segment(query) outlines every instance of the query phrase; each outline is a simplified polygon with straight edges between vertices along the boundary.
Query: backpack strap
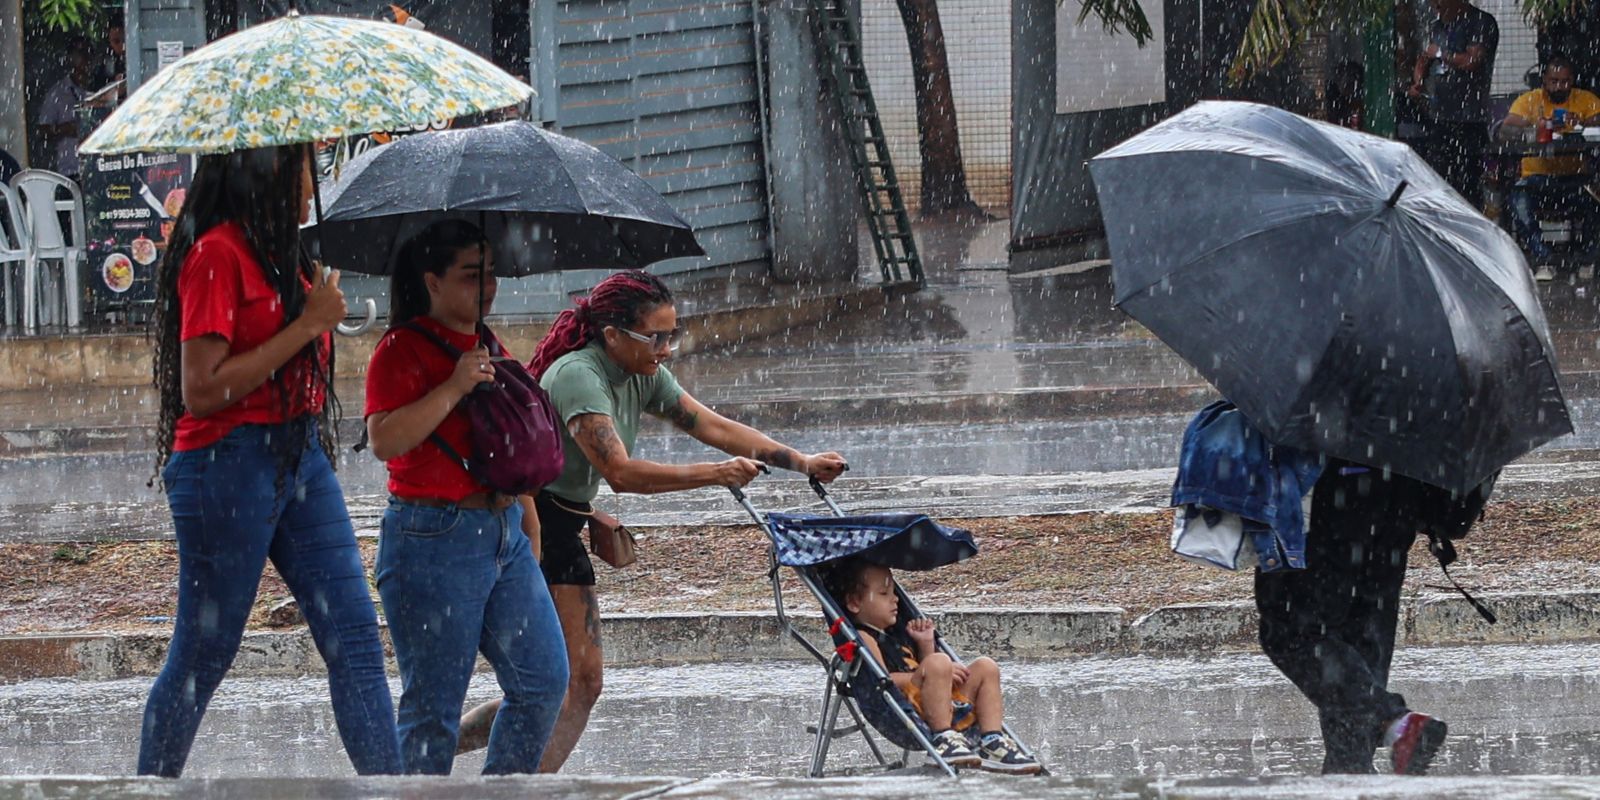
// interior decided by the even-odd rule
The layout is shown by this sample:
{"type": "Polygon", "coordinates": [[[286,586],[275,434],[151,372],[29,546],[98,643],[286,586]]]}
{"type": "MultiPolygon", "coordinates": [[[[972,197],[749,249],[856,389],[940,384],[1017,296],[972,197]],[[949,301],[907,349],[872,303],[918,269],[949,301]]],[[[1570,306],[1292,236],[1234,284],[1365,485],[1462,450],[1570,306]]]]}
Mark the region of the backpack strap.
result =
{"type": "MultiPolygon", "coordinates": [[[[453,359],[459,359],[464,352],[434,332],[422,325],[416,320],[412,320],[405,323],[400,327],[419,334],[433,343],[448,354],[453,359]]],[[[429,433],[428,440],[441,450],[444,454],[456,462],[470,477],[472,473],[468,461],[435,431],[429,433]]]]}
{"type": "Polygon", "coordinates": [[[1429,549],[1438,561],[1442,572],[1451,585],[1447,587],[1428,584],[1429,588],[1453,589],[1461,594],[1473,609],[1489,624],[1495,624],[1498,618],[1487,605],[1474,596],[1449,573],[1448,566],[1457,560],[1457,553],[1452,542],[1448,538],[1429,532],[1429,549]]]}
{"type": "Polygon", "coordinates": [[[419,334],[430,341],[443,350],[453,359],[459,359],[464,352],[456,347],[434,332],[413,318],[399,327],[419,334]]]}
{"type": "Polygon", "coordinates": [[[471,470],[467,460],[462,457],[459,453],[440,436],[435,432],[428,434],[428,440],[456,462],[471,476],[471,470]]]}

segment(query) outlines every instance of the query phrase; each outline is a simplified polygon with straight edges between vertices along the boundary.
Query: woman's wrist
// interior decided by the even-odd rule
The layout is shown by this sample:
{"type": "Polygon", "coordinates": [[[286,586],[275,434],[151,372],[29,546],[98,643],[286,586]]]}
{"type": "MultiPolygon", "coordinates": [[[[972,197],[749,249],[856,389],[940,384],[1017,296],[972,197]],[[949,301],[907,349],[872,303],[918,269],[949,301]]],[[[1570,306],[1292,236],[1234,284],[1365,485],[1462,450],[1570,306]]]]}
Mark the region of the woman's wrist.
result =
{"type": "Polygon", "coordinates": [[[476,382],[469,386],[464,386],[459,382],[455,380],[447,380],[441,387],[447,391],[447,398],[450,402],[452,408],[473,391],[476,386],[476,382]]]}
{"type": "Polygon", "coordinates": [[[300,346],[311,343],[320,337],[325,331],[320,330],[304,317],[299,317],[289,324],[286,329],[294,332],[296,337],[299,341],[300,346]]]}

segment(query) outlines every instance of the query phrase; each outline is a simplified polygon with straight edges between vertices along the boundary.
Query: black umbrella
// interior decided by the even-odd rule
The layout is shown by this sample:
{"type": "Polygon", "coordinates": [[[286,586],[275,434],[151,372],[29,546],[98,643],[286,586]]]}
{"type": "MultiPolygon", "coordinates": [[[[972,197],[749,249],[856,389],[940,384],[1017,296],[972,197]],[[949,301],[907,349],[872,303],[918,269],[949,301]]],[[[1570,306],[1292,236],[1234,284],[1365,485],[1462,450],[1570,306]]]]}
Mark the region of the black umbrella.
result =
{"type": "Polygon", "coordinates": [[[1272,441],[1379,467],[1452,490],[1467,490],[1510,461],[1573,429],[1559,386],[1550,335],[1526,264],[1512,238],[1474,209],[1404,145],[1251,103],[1204,102],[1099,155],[1090,163],[1112,253],[1116,302],[1192,364],[1272,441]]]}
{"type": "Polygon", "coordinates": [[[473,128],[407,136],[352,159],[324,196],[320,236],[321,258],[331,266],[359,273],[388,274],[398,245],[433,222],[454,217],[480,224],[495,252],[496,275],[511,277],[558,270],[593,268],[637,268],[668,258],[705,255],[688,224],[652,187],[618,161],[587,144],[520,120],[473,128]]]}

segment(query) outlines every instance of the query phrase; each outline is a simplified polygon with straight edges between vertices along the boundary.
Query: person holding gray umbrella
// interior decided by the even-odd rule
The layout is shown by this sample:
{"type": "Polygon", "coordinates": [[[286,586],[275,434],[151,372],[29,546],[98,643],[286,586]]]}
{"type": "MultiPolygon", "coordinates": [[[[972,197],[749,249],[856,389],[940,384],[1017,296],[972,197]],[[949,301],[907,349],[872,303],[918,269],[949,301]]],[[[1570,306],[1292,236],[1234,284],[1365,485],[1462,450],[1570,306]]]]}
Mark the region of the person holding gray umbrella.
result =
{"type": "Polygon", "coordinates": [[[1455,557],[1451,540],[1466,534],[1502,466],[1573,429],[1554,366],[1554,350],[1530,273],[1516,244],[1403,145],[1251,103],[1209,102],[1198,104],[1093,158],[1091,165],[1112,254],[1116,303],[1197,368],[1271,444],[1322,455],[1325,467],[1315,487],[1304,569],[1257,574],[1261,646],[1318,709],[1324,736],[1324,772],[1371,772],[1375,749],[1387,743],[1395,772],[1424,772],[1443,744],[1446,728],[1441,721],[1413,712],[1387,687],[1407,555],[1417,533],[1427,533],[1442,565],[1455,557]]]}
{"type": "MultiPolygon", "coordinates": [[[[581,734],[599,692],[601,664],[593,568],[577,535],[589,518],[583,514],[602,477],[637,491],[663,491],[713,485],[744,485],[761,467],[756,458],[832,481],[846,466],[837,454],[802,455],[745,426],[722,419],[683,393],[662,363],[676,348],[676,311],[664,283],[648,273],[632,269],[603,280],[576,309],[565,310],[540,348],[529,371],[540,377],[558,356],[586,363],[564,371],[571,379],[558,388],[544,381],[562,418],[567,470],[551,487],[563,490],[567,512],[557,509],[550,492],[540,492],[536,515],[542,541],[541,566],[559,611],[573,673],[561,719],[542,760],[541,771],[557,772],[581,734]],[[626,458],[641,410],[656,413],[736,457],[714,464],[667,466],[626,458]],[[590,466],[587,434],[574,439],[564,398],[582,408],[588,431],[611,430],[607,443],[622,452],[628,478],[590,466]],[[605,385],[596,382],[602,372],[617,380],[605,385]]],[[[668,258],[704,255],[687,223],[649,184],[595,147],[518,120],[466,129],[409,136],[354,158],[328,193],[317,232],[323,258],[348,270],[380,274],[398,266],[401,243],[446,219],[476,223],[497,259],[493,267],[476,275],[518,276],[553,270],[637,268],[668,258]]],[[[462,750],[496,742],[499,699],[472,712],[462,721],[457,742],[462,750]]],[[[485,284],[483,301],[492,299],[492,288],[485,284]]]]}
{"type": "Polygon", "coordinates": [[[493,383],[499,370],[519,370],[482,321],[494,302],[493,254],[475,225],[442,219],[401,247],[392,279],[390,328],[376,347],[368,369],[365,416],[371,449],[388,467],[390,500],[383,518],[376,576],[403,681],[398,713],[401,747],[407,773],[449,774],[454,759],[461,706],[480,650],[493,666],[506,700],[490,735],[484,774],[535,773],[559,712],[569,676],[560,623],[534,554],[539,525],[520,489],[494,485],[461,454],[473,454],[473,428],[485,419],[468,414],[464,402],[482,387],[509,391],[493,383]]]}
{"type": "Polygon", "coordinates": [[[1403,696],[1388,687],[1408,555],[1420,531],[1428,535],[1436,547],[1449,548],[1451,539],[1464,536],[1486,501],[1493,483],[1459,498],[1402,475],[1337,459],[1329,459],[1313,489],[1305,569],[1257,570],[1254,581],[1261,647],[1274,664],[1317,707],[1325,754],[1322,773],[1372,773],[1375,750],[1386,746],[1394,774],[1424,774],[1442,748],[1449,728],[1443,721],[1411,709],[1403,696]]]}

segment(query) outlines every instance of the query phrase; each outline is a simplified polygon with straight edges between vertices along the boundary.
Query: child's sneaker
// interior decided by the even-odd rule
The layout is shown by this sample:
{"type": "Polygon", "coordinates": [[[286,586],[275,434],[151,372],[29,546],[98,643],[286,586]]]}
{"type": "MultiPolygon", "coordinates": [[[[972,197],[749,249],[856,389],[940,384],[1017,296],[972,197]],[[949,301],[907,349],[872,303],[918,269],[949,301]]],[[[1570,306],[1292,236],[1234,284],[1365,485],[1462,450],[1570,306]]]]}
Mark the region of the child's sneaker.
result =
{"type": "MultiPolygon", "coordinates": [[[[983,759],[976,753],[971,750],[964,735],[952,729],[948,729],[933,736],[931,740],[935,751],[946,763],[953,767],[970,767],[979,766],[983,759]]],[[[928,763],[936,765],[931,757],[928,763]]]]}
{"type": "Polygon", "coordinates": [[[1441,748],[1447,736],[1447,725],[1441,721],[1417,712],[1409,712],[1398,721],[1399,733],[1391,745],[1390,759],[1395,773],[1405,775],[1424,775],[1441,748]]]}
{"type": "Polygon", "coordinates": [[[979,744],[978,751],[981,761],[979,765],[983,770],[1011,774],[1036,774],[1043,769],[1038,761],[1025,753],[1008,735],[989,735],[979,744]]]}

